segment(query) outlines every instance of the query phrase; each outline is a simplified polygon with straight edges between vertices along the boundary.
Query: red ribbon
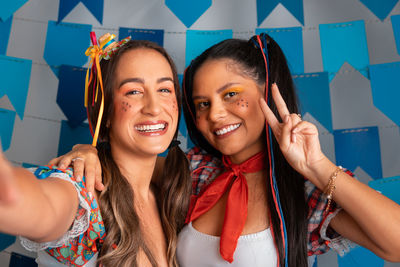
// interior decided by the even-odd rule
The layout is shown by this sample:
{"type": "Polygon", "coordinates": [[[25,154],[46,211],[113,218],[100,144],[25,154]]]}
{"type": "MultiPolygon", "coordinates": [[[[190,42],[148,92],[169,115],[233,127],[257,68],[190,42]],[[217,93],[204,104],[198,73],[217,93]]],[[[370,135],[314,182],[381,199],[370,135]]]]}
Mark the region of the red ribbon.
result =
{"type": "Polygon", "coordinates": [[[231,263],[233,262],[233,255],[237,245],[238,239],[242,232],[247,218],[248,191],[248,187],[246,179],[243,173],[252,173],[260,171],[265,168],[266,164],[265,159],[265,152],[263,151],[253,156],[241,164],[233,164],[228,156],[223,156],[223,163],[227,170],[219,176],[196,197],[192,197],[188,214],[186,219],[186,223],[196,220],[200,216],[210,210],[224,194],[228,190],[229,190],[220,242],[220,253],[223,259],[231,263]]]}

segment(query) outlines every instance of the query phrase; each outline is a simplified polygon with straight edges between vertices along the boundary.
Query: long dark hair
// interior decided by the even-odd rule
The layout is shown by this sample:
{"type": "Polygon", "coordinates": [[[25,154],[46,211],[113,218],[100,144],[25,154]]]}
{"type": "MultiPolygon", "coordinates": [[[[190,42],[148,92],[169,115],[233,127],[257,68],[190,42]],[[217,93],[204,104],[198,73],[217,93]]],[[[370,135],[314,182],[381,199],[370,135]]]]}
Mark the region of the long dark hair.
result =
{"type": "MultiPolygon", "coordinates": [[[[212,46],[191,62],[190,66],[186,69],[184,81],[184,113],[190,137],[195,144],[215,156],[220,157],[221,153],[210,145],[195,125],[196,112],[192,98],[193,82],[197,70],[208,60],[228,59],[238,66],[242,74],[254,80],[258,85],[263,86],[266,80],[266,68],[260,48],[256,48],[252,40],[229,39],[212,46]]],[[[288,266],[307,266],[307,209],[304,185],[304,178],[291,167],[284,157],[275,138],[272,143],[275,165],[275,171],[283,214],[286,224],[288,240],[288,266]]],[[[284,54],[276,42],[267,35],[269,66],[269,76],[268,89],[269,95],[272,83],[276,83],[291,113],[298,113],[297,99],[293,82],[284,54]]],[[[279,217],[275,207],[271,190],[268,190],[267,199],[275,244],[278,250],[280,263],[284,263],[284,254],[279,217]]],[[[270,107],[275,115],[280,118],[274,102],[270,100],[270,107]]],[[[267,99],[272,99],[270,95],[267,99]]]]}
{"type": "MultiPolygon", "coordinates": [[[[113,113],[114,83],[115,85],[114,74],[120,58],[128,51],[135,49],[149,49],[157,51],[166,58],[172,70],[177,101],[180,110],[181,102],[180,88],[176,68],[172,60],[163,48],[152,42],[131,40],[120,48],[109,60],[102,60],[100,64],[104,83],[104,111],[99,134],[99,144],[97,148],[102,168],[103,180],[106,189],[100,193],[99,202],[101,211],[105,224],[107,235],[101,250],[98,262],[106,266],[138,266],[137,257],[140,250],[144,252],[153,266],[157,266],[156,261],[144,239],[140,225],[140,220],[134,207],[133,201],[128,201],[136,198],[134,192],[112,157],[109,141],[109,130],[106,124],[113,113]],[[115,243],[116,248],[112,249],[115,243]]],[[[155,187],[157,191],[156,196],[162,224],[167,242],[167,257],[169,266],[178,266],[176,256],[176,249],[177,235],[183,226],[189,202],[191,183],[188,161],[184,153],[177,145],[169,149],[161,177],[155,187]]],[[[89,103],[88,112],[90,121],[95,125],[99,110],[100,100],[93,106],[89,103]]],[[[176,130],[174,138],[177,138],[178,130],[176,130]]],[[[89,88],[95,86],[93,81],[89,88]]],[[[94,95],[89,95],[90,100],[94,95]]],[[[93,94],[91,89],[89,94],[93,94]]]]}

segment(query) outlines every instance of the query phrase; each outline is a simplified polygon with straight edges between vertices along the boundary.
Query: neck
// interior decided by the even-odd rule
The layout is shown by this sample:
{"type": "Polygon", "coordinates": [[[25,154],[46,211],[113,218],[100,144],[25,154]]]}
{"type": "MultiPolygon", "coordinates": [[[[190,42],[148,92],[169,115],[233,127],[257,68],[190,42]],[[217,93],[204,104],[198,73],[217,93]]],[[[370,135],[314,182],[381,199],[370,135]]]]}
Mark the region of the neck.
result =
{"type": "Polygon", "coordinates": [[[121,173],[128,181],[136,195],[144,200],[148,199],[150,195],[150,186],[155,166],[157,155],[150,155],[146,156],[140,155],[124,150],[114,149],[112,146],[111,153],[113,158],[115,162],[119,168],[121,173]]]}
{"type": "Polygon", "coordinates": [[[233,164],[240,164],[244,162],[253,156],[260,152],[264,150],[264,151],[268,148],[264,145],[259,145],[261,146],[254,147],[251,149],[244,150],[234,154],[230,155],[229,156],[233,164]]]}

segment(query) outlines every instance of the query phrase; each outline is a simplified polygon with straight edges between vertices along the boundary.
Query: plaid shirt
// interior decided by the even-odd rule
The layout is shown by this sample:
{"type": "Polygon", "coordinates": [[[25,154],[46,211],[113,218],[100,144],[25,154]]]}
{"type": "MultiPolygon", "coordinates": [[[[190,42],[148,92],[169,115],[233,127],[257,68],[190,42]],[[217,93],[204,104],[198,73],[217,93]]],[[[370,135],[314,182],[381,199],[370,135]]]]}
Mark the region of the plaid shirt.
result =
{"type": "MultiPolygon", "coordinates": [[[[353,245],[350,241],[342,237],[331,228],[328,227],[331,220],[341,209],[333,202],[328,212],[324,213],[328,201],[325,194],[311,183],[308,179],[305,183],[305,188],[307,203],[309,208],[308,217],[308,256],[317,255],[327,252],[331,248],[343,256],[353,245]]],[[[192,200],[196,198],[198,194],[220,174],[225,170],[221,160],[209,154],[197,147],[195,147],[186,154],[191,164],[192,176],[192,200]]],[[[347,173],[353,176],[352,173],[346,170],[347,173]]],[[[190,207],[190,213],[193,207],[190,207]]]]}

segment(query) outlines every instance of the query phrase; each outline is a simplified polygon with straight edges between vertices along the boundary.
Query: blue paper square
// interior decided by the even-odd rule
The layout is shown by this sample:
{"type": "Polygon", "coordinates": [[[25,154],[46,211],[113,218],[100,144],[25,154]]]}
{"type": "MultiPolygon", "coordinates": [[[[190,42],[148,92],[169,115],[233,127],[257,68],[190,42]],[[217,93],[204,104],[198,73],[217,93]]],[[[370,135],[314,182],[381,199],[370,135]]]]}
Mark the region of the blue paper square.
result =
{"type": "Polygon", "coordinates": [[[100,23],[102,25],[104,6],[104,0],[60,0],[59,5],[58,22],[62,21],[66,15],[67,16],[81,1],[86,7],[100,23]]]}
{"type": "Polygon", "coordinates": [[[394,201],[398,204],[400,205],[400,176],[394,176],[396,177],[385,178],[372,181],[369,182],[369,186],[380,192],[387,197],[394,201]]]}
{"type": "Polygon", "coordinates": [[[342,257],[338,255],[338,263],[339,267],[383,267],[384,265],[384,260],[380,258],[370,251],[360,246],[356,246],[358,247],[354,248],[349,252],[342,257]]]}
{"type": "Polygon", "coordinates": [[[88,69],[64,65],[61,65],[59,71],[59,81],[57,97],[57,103],[60,107],[66,117],[67,117],[69,125],[74,128],[81,124],[82,122],[86,120],[87,116],[86,107],[85,109],[84,105],[85,83],[86,71],[88,69]]]}
{"type": "Polygon", "coordinates": [[[260,25],[264,20],[276,7],[280,2],[301,24],[304,24],[304,15],[303,0],[267,0],[269,1],[263,0],[258,0],[256,1],[257,9],[257,25],[260,25]]]}
{"type": "Polygon", "coordinates": [[[212,0],[192,0],[188,1],[184,0],[165,0],[165,4],[182,22],[188,28],[199,19],[199,17],[203,15],[212,4],[212,0]]]}
{"type": "Polygon", "coordinates": [[[393,30],[394,38],[396,43],[397,51],[397,52],[400,56],[400,15],[394,15],[396,16],[391,16],[391,21],[393,30]]]}
{"type": "Polygon", "coordinates": [[[12,16],[13,13],[15,12],[29,0],[10,0],[8,1],[2,1],[0,11],[0,20],[5,21],[12,16]]]}
{"type": "Polygon", "coordinates": [[[39,165],[28,163],[23,162],[22,165],[23,168],[32,168],[40,166],[39,165]]]}
{"type": "Polygon", "coordinates": [[[395,6],[399,0],[378,0],[380,1],[374,0],[360,0],[364,5],[382,21],[388,16],[391,11],[395,6]]]}
{"type": "Polygon", "coordinates": [[[350,64],[368,78],[368,73],[367,68],[369,64],[369,58],[366,35],[364,21],[354,21],[350,22],[329,24],[319,24],[322,58],[324,71],[328,71],[330,82],[345,62],[350,64]]]}
{"type": "Polygon", "coordinates": [[[400,61],[391,63],[372,65],[369,67],[369,71],[371,83],[371,88],[373,100],[374,105],[395,123],[400,126],[400,113],[398,109],[398,102],[400,98],[400,84],[398,79],[400,72],[400,61]]]}
{"type": "Polygon", "coordinates": [[[188,66],[192,60],[198,56],[204,51],[211,46],[220,42],[226,39],[232,38],[233,34],[232,30],[217,30],[213,31],[191,30],[187,30],[186,37],[186,66],[188,66]]]}
{"type": "MultiPolygon", "coordinates": [[[[183,112],[183,108],[182,106],[180,121],[179,127],[179,131],[184,138],[186,138],[187,145],[186,150],[187,150],[190,148],[194,147],[194,144],[191,139],[188,133],[187,126],[184,116],[183,112]]],[[[180,88],[183,88],[183,74],[178,74],[179,81],[180,85],[180,88]]],[[[184,98],[182,96],[182,105],[186,105],[184,98]]],[[[182,94],[183,96],[183,93],[182,94]]]]}
{"type": "Polygon", "coordinates": [[[257,35],[263,32],[271,36],[278,44],[284,53],[288,63],[291,72],[295,74],[299,74],[304,72],[304,61],[303,48],[302,27],[292,27],[290,28],[286,28],[264,29],[260,28],[255,31],[257,35]]]}
{"type": "Polygon", "coordinates": [[[0,233],[0,251],[4,250],[5,249],[11,245],[14,244],[16,239],[15,236],[8,235],[6,234],[0,233]]]}
{"type": "Polygon", "coordinates": [[[87,144],[92,143],[92,137],[90,133],[89,126],[87,123],[83,123],[77,127],[73,128],[70,127],[67,121],[62,121],[61,124],[60,137],[58,149],[58,156],[65,154],[70,151],[72,150],[73,145],[80,143],[81,144],[87,144]]]}
{"type": "Polygon", "coordinates": [[[4,56],[0,55],[0,80],[2,81],[0,85],[0,97],[7,95],[12,105],[14,106],[15,110],[21,119],[23,119],[26,103],[29,86],[31,70],[32,62],[31,60],[22,59],[11,57],[4,56]]]}
{"type": "Polygon", "coordinates": [[[0,133],[1,143],[3,151],[5,151],[9,149],[13,132],[16,113],[14,112],[16,111],[12,111],[0,108],[0,125],[1,125],[0,129],[0,133]]]}
{"type": "Polygon", "coordinates": [[[38,266],[34,258],[28,257],[18,253],[12,252],[11,255],[9,266],[12,267],[36,267],[38,266]]]}
{"type": "Polygon", "coordinates": [[[120,27],[119,30],[119,39],[121,40],[129,36],[134,40],[146,40],[151,41],[156,43],[162,47],[164,44],[164,30],[149,29],[145,29],[129,28],[120,27]]]}
{"type": "Polygon", "coordinates": [[[65,23],[58,23],[54,21],[49,21],[48,24],[46,40],[44,52],[44,58],[51,67],[56,76],[58,76],[57,66],[63,65],[82,66],[88,61],[88,57],[85,54],[86,49],[90,46],[90,33],[92,26],[87,24],[65,23]]]}
{"type": "Polygon", "coordinates": [[[378,127],[367,127],[363,128],[358,128],[339,130],[334,130],[334,137],[336,157],[336,164],[353,171],[358,167],[360,167],[374,179],[378,179],[382,178],[382,171],[380,145],[378,127]]]}
{"type": "Polygon", "coordinates": [[[0,20],[0,37],[1,35],[0,42],[0,55],[6,55],[7,48],[10,34],[12,22],[12,16],[5,21],[4,22],[0,20]]]}
{"type": "Polygon", "coordinates": [[[310,73],[298,75],[295,75],[293,80],[297,88],[297,92],[299,97],[301,110],[302,116],[307,112],[309,113],[317,120],[330,132],[332,132],[332,115],[330,93],[328,74],[325,71],[320,73],[310,73]]]}

